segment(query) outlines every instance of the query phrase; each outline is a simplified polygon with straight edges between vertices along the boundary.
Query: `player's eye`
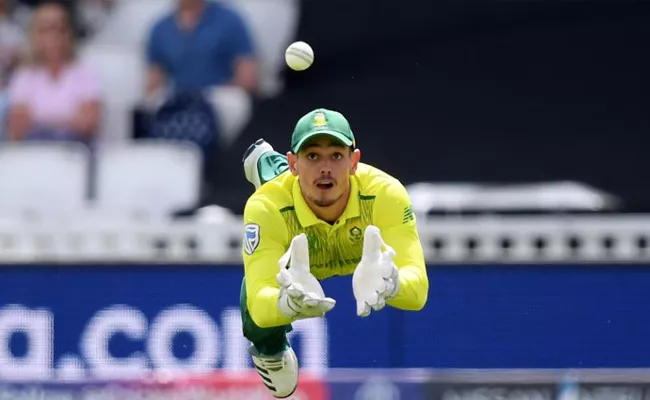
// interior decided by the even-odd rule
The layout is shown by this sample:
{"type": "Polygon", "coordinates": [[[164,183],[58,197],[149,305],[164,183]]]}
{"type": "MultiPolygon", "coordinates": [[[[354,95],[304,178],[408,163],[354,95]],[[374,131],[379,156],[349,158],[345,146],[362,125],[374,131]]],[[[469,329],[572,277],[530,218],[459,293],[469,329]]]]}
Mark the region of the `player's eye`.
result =
{"type": "Polygon", "coordinates": [[[308,153],[307,155],[307,159],[311,161],[313,161],[317,159],[318,157],[319,156],[315,153],[308,153]]]}
{"type": "Polygon", "coordinates": [[[334,153],[332,157],[336,160],[340,160],[343,159],[343,155],[344,154],[336,152],[338,153],[334,153]]]}

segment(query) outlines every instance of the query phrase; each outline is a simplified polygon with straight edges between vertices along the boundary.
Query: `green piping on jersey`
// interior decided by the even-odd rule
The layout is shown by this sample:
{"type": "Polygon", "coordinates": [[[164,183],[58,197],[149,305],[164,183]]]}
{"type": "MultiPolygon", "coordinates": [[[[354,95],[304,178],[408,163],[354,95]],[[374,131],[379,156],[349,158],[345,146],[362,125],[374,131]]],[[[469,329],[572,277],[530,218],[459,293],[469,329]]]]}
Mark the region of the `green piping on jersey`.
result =
{"type": "Polygon", "coordinates": [[[289,206],[285,207],[279,210],[281,214],[286,212],[295,210],[295,207],[293,206],[289,206]]]}

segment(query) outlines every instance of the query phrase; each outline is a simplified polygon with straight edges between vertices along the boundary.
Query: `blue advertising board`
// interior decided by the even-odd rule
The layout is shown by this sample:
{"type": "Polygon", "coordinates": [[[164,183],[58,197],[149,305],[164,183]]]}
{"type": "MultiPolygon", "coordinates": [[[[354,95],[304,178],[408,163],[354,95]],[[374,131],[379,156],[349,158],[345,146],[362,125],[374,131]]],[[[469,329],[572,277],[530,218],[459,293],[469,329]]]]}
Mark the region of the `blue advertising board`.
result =
{"type": "Polygon", "coordinates": [[[517,265],[508,266],[479,265],[458,267],[435,267],[430,270],[431,284],[429,303],[425,311],[419,314],[400,314],[401,339],[407,348],[401,352],[400,366],[458,368],[631,368],[650,366],[650,319],[647,312],[650,301],[650,267],[638,265],[517,265]]]}
{"type": "MultiPolygon", "coordinates": [[[[327,318],[298,321],[292,340],[305,369],[320,373],[328,368],[545,368],[650,367],[650,321],[645,313],[650,302],[650,266],[481,266],[434,266],[429,269],[431,287],[427,306],[420,313],[386,309],[363,319],[356,316],[350,276],[323,281],[324,291],[338,302],[327,318]]],[[[76,377],[87,376],[101,377],[130,376],[151,369],[201,371],[214,369],[237,370],[250,367],[246,340],[242,338],[238,304],[242,266],[212,266],[94,265],[74,266],[52,265],[48,266],[6,266],[0,274],[0,378],[20,377],[34,379],[62,376],[76,377]]]]}

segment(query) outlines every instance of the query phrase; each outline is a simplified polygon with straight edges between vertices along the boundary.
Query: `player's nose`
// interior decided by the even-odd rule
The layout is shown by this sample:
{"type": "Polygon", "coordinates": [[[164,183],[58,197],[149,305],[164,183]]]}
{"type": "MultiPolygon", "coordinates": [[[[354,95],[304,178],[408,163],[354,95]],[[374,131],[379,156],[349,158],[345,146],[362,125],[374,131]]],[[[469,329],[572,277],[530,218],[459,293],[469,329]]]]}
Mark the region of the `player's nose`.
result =
{"type": "Polygon", "coordinates": [[[321,174],[321,179],[330,175],[332,170],[331,165],[328,161],[326,161],[321,164],[320,172],[321,174]]]}

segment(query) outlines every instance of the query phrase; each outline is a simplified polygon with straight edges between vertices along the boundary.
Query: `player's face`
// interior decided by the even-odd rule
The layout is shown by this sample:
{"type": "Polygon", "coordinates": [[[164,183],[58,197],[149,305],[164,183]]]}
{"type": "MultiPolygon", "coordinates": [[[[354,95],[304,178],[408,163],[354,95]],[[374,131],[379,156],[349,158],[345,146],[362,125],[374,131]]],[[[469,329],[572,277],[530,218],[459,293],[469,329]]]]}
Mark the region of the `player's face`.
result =
{"type": "Polygon", "coordinates": [[[305,144],[297,156],[289,153],[289,162],[292,172],[298,177],[302,191],[308,202],[319,207],[329,207],[346,201],[349,194],[350,183],[349,179],[350,175],[355,173],[360,157],[359,149],[353,151],[340,143],[329,138],[316,138],[305,144]]]}

